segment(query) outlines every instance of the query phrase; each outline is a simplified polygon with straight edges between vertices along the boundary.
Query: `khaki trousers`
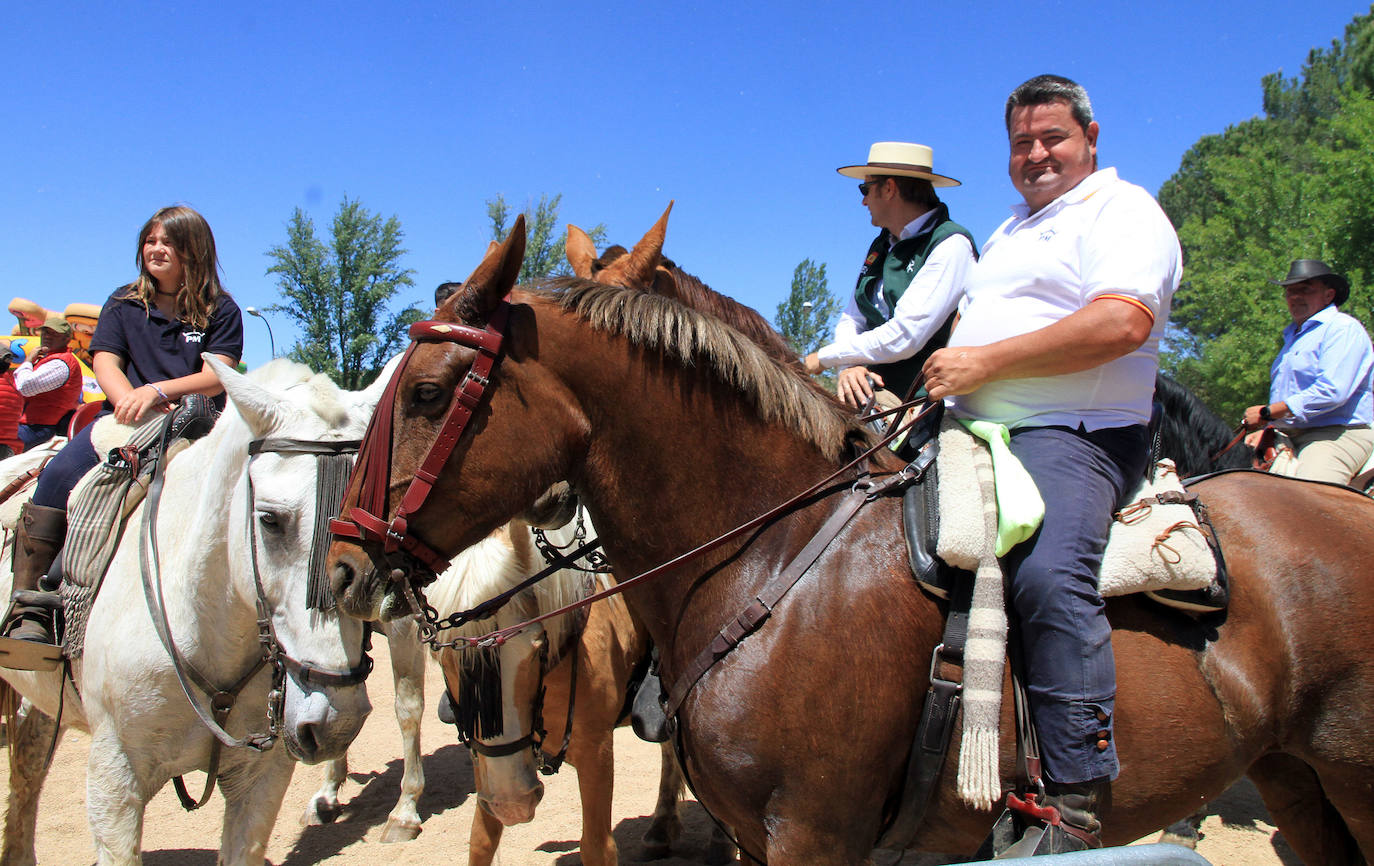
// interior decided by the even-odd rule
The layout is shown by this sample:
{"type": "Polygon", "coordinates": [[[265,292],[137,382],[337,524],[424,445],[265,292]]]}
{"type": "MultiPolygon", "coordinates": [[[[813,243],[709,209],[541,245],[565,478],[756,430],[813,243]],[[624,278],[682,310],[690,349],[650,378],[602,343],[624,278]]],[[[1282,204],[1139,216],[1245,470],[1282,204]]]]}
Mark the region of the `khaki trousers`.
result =
{"type": "Polygon", "coordinates": [[[1280,452],[1271,469],[1274,473],[1291,477],[1347,484],[1359,473],[1374,451],[1374,430],[1367,426],[1349,427],[1336,425],[1308,428],[1295,428],[1279,433],[1280,448],[1280,452]]]}

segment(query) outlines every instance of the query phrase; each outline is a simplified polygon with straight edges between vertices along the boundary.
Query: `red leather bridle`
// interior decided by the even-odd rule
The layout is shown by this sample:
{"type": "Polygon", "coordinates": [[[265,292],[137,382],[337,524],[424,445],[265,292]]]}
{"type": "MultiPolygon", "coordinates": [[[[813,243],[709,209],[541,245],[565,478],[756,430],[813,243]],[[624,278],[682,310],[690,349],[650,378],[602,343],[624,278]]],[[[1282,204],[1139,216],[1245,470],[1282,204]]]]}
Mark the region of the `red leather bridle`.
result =
{"type": "Polygon", "coordinates": [[[367,429],[348,487],[352,491],[358,483],[358,505],[347,508],[344,515],[329,522],[330,533],[343,539],[380,541],[384,555],[402,554],[416,560],[435,575],[449,568],[450,560],[409,532],[408,519],[422,507],[444,466],[488,392],[494,372],[502,356],[510,306],[508,298],[499,303],[484,327],[436,321],[420,321],[409,326],[411,343],[385,389],[367,429]],[[452,342],[478,351],[463,379],[456,385],[447,416],[431,448],[415,472],[393,519],[386,520],[391,479],[392,429],[396,395],[405,370],[416,348],[422,343],[452,342]]]}

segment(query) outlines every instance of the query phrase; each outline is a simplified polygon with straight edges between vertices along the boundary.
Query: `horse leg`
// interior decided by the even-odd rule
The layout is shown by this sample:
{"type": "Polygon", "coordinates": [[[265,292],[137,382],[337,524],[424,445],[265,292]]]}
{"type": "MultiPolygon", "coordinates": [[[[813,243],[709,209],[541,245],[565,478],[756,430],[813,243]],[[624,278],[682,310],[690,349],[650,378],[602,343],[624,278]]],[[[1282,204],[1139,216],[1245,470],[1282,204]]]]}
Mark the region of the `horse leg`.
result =
{"type": "Polygon", "coordinates": [[[1352,856],[1352,862],[1374,861],[1374,804],[1369,803],[1369,767],[1351,764],[1313,761],[1312,765],[1317,775],[1328,803],[1337,811],[1351,840],[1358,846],[1360,856],[1352,856]]]}
{"type": "Polygon", "coordinates": [[[394,682],[395,710],[403,741],[404,767],[400,797],[388,818],[381,837],[383,843],[410,841],[417,837],[422,827],[417,805],[425,784],[421,748],[421,722],[424,710],[424,670],[426,650],[418,640],[413,627],[389,629],[388,635],[394,682]]]}
{"type": "Polygon", "coordinates": [[[225,769],[221,774],[220,785],[226,803],[217,866],[259,866],[265,862],[268,842],[296,763],[279,748],[225,769]]]}
{"type": "MultiPolygon", "coordinates": [[[[612,727],[608,725],[598,729],[598,739],[577,750],[576,763],[582,818],[581,854],[584,866],[616,866],[618,859],[617,845],[611,832],[611,811],[614,777],[614,753],[612,727]]],[[[585,737],[593,731],[588,727],[574,733],[585,737]]]]}
{"type": "MultiPolygon", "coordinates": [[[[1360,848],[1341,814],[1328,798],[1317,773],[1305,762],[1287,754],[1270,754],[1261,758],[1250,767],[1247,774],[1257,787],[1270,814],[1288,844],[1304,863],[1320,863],[1329,866],[1365,864],[1360,848]]],[[[1369,805],[1363,804],[1363,829],[1368,832],[1369,805]]]]}
{"type": "MultiPolygon", "coordinates": [[[[31,706],[25,715],[7,715],[7,726],[10,733],[9,779],[10,791],[0,862],[4,866],[31,866],[37,862],[35,845],[36,819],[39,796],[48,771],[48,755],[55,746],[56,721],[31,706]]],[[[8,683],[0,688],[9,691],[8,683]]]]}
{"type": "Polygon", "coordinates": [[[682,824],[679,812],[679,796],[684,783],[671,742],[660,743],[661,755],[660,781],[657,800],[650,825],[642,837],[644,856],[648,859],[661,859],[669,856],[672,846],[681,836],[682,824]]]}
{"type": "Polygon", "coordinates": [[[101,726],[92,731],[86,788],[88,816],[99,866],[134,866],[140,862],[141,837],[145,806],[150,796],[145,779],[135,769],[130,755],[125,752],[113,730],[108,726],[101,726]]]}
{"type": "Polygon", "coordinates": [[[341,786],[347,778],[347,753],[339,758],[325,762],[324,783],[309,801],[301,818],[301,823],[306,826],[316,826],[332,823],[340,816],[341,808],[338,796],[341,786]]]}
{"type": "Polygon", "coordinates": [[[1162,831],[1158,842],[1178,845],[1192,849],[1196,849],[1198,843],[1203,836],[1200,828],[1208,813],[1205,806],[1185,818],[1175,822],[1167,827],[1162,831]]]}
{"type": "Polygon", "coordinates": [[[479,803],[475,810],[470,833],[468,866],[491,866],[504,829],[500,821],[490,814],[479,803]]]}

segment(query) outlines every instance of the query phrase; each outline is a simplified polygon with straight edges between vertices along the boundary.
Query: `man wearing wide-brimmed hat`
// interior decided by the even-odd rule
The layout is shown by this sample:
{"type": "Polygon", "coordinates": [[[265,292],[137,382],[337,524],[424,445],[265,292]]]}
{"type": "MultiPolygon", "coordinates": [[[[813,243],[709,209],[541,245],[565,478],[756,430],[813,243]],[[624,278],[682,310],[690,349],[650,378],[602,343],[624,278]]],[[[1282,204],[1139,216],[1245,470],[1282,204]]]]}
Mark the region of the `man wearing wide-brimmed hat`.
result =
{"type": "Polygon", "coordinates": [[[1268,404],[1248,407],[1243,418],[1246,426],[1254,430],[1271,423],[1287,439],[1271,471],[1288,476],[1348,484],[1374,452],[1374,382],[1374,350],[1366,330],[1358,320],[1336,309],[1349,298],[1349,281],[1318,259],[1294,259],[1286,279],[1269,281],[1282,287],[1292,322],[1284,328],[1282,348],[1271,366],[1271,384],[1268,404]]]}
{"type": "Polygon", "coordinates": [[[925,145],[901,142],[878,142],[871,146],[867,163],[840,167],[838,173],[863,180],[859,187],[873,224],[881,229],[867,253],[853,294],[836,326],[834,341],[803,359],[807,371],[814,375],[826,368],[841,367],[836,392],[843,401],[859,409],[874,394],[868,377],[899,399],[914,381],[930,352],[946,343],[968,269],[976,257],[970,232],[950,219],[948,209],[935,192],[935,188],[959,186],[959,181],[933,172],[933,150],[925,145]]]}

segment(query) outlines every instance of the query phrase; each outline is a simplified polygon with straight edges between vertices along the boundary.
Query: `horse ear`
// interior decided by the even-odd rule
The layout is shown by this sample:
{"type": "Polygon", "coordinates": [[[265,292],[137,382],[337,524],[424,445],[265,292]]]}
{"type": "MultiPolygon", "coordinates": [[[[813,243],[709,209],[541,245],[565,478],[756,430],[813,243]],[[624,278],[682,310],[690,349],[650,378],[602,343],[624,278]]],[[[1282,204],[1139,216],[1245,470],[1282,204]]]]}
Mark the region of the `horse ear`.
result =
{"type": "Polygon", "coordinates": [[[525,215],[519,214],[516,219],[506,239],[491,250],[464,283],[459,299],[454,308],[461,320],[470,322],[483,321],[516,284],[523,263],[526,241],[525,215]]]}
{"type": "Polygon", "coordinates": [[[569,224],[567,228],[568,236],[565,246],[566,257],[576,276],[583,279],[591,279],[593,262],[596,260],[597,254],[594,243],[588,234],[575,225],[569,224]]]}
{"type": "Polygon", "coordinates": [[[387,384],[398,367],[404,354],[402,353],[394,356],[388,361],[376,379],[362,391],[356,392],[352,395],[352,402],[358,408],[368,411],[375,409],[379,402],[387,384]]]}
{"type": "Polygon", "coordinates": [[[670,201],[665,212],[631,251],[628,262],[622,272],[627,285],[642,287],[650,286],[653,282],[655,272],[659,263],[665,238],[668,219],[674,202],[670,201]]]}
{"type": "Polygon", "coordinates": [[[270,430],[277,418],[276,406],[280,403],[280,398],[225,364],[217,357],[209,353],[203,353],[201,357],[222,383],[229,397],[255,436],[262,436],[270,430]]]}

